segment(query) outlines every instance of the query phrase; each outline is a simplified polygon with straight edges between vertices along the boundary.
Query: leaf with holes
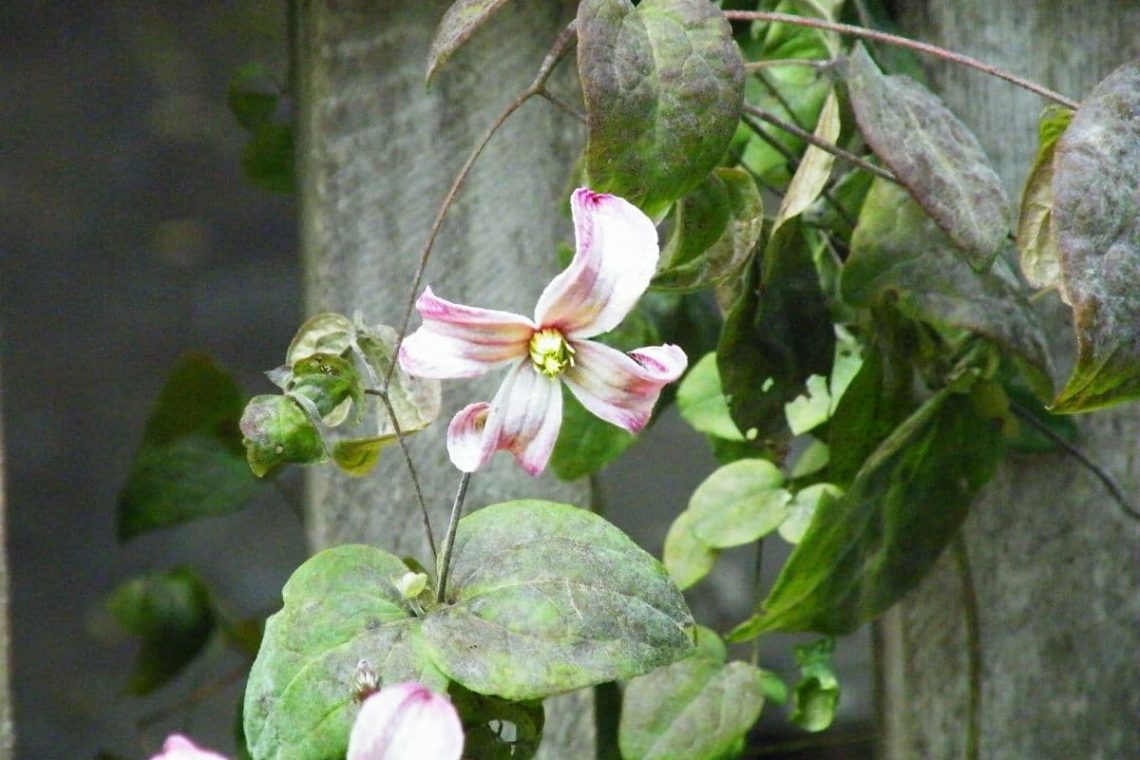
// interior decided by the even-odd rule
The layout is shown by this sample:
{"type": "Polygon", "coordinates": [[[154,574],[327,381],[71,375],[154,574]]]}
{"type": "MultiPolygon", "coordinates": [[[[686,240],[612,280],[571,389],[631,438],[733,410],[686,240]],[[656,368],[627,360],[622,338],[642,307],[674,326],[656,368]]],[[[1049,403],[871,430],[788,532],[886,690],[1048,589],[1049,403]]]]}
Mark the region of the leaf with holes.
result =
{"type": "Polygon", "coordinates": [[[1140,323],[1140,269],[1140,60],[1118,68],[1088,94],[1057,144],[1054,163],[1052,228],[1060,256],[1062,292],[1072,307],[1079,350],[1076,368],[1052,405],[1055,412],[1087,411],[1140,397],[1140,341],[1137,336],[1140,323]]]}
{"type": "Polygon", "coordinates": [[[671,204],[701,183],[721,159],[735,131],[741,112],[744,77],[743,63],[730,26],[718,8],[704,0],[646,0],[635,8],[629,0],[582,0],[577,15],[579,74],[587,111],[586,173],[593,189],[623,196],[657,219],[671,204]]]}
{"type": "Polygon", "coordinates": [[[851,102],[860,130],[875,154],[886,163],[941,229],[960,247],[961,254],[974,269],[985,270],[996,257],[1008,233],[1009,202],[1001,182],[975,136],[934,94],[907,76],[883,76],[862,45],[857,43],[844,69],[851,102]]]}

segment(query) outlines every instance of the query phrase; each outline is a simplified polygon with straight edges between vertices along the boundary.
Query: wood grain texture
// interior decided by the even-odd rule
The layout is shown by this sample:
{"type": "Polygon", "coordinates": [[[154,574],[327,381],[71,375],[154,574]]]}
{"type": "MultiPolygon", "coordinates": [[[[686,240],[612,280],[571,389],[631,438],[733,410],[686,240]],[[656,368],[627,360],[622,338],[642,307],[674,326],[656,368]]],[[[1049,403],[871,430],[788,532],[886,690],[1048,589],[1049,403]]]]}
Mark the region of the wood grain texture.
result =
{"type": "MultiPolygon", "coordinates": [[[[974,507],[963,531],[981,607],[982,683],[980,713],[980,758],[1116,758],[1140,756],[1140,571],[1140,525],[1123,515],[1099,482],[1070,458],[1054,454],[1012,457],[974,507]]],[[[910,35],[999,65],[1078,99],[1117,66],[1140,54],[1140,6],[1101,0],[1084,3],[964,0],[954,3],[903,1],[902,20],[910,35]]],[[[884,758],[963,758],[967,731],[968,661],[960,579],[951,552],[945,553],[932,576],[877,626],[884,758]]],[[[1035,96],[973,71],[927,62],[933,86],[954,112],[975,131],[1014,198],[1018,197],[1036,146],[1036,121],[1045,103],[1035,96]]],[[[1079,419],[1081,448],[1118,478],[1126,495],[1140,500],[1140,410],[1133,404],[1079,419]]],[[[1045,304],[1061,377],[1066,377],[1074,354],[1069,311],[1052,295],[1045,304]]]]}
{"type": "MultiPolygon", "coordinates": [[[[423,80],[432,33],[449,3],[394,0],[305,2],[300,2],[297,46],[300,132],[298,159],[303,257],[306,270],[307,312],[362,310],[367,321],[399,325],[417,260],[438,206],[467,154],[504,105],[530,83],[555,37],[574,15],[573,2],[526,3],[493,19],[450,59],[427,89],[423,80]]],[[[425,283],[450,300],[530,314],[544,285],[557,271],[555,245],[572,239],[568,215],[562,204],[583,135],[579,123],[538,98],[513,116],[484,152],[438,238],[425,283]]],[[[364,479],[350,479],[328,468],[315,469],[309,481],[307,531],[313,550],[345,542],[369,542],[395,553],[430,560],[410,481],[396,447],[387,450],[377,471],[364,479]]],[[[445,382],[443,415],[433,427],[409,439],[439,542],[460,475],[447,460],[444,441],[448,419],[463,404],[492,398],[501,373],[476,380],[445,382]]],[[[490,467],[474,476],[466,501],[469,510],[507,499],[540,497],[588,507],[587,483],[560,483],[550,474],[533,479],[501,453],[490,467]]],[[[594,730],[588,692],[548,705],[546,756],[591,757],[594,730]]],[[[572,54],[551,86],[564,95],[574,87],[572,54]]]]}

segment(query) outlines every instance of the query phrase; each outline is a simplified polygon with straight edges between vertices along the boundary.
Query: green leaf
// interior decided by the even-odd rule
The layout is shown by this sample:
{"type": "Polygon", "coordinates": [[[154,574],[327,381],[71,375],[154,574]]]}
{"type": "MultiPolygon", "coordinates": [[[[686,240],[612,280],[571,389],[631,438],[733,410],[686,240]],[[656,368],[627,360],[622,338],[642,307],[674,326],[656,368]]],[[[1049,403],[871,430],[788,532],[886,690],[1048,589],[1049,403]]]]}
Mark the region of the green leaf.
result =
{"type": "Polygon", "coordinates": [[[844,70],[855,118],[867,143],[960,249],[960,253],[975,270],[987,269],[999,251],[1008,233],[1009,203],[1003,186],[974,135],[934,94],[907,76],[883,76],[860,42],[856,44],[844,70]]]}
{"type": "Polygon", "coordinates": [[[203,354],[190,354],[179,359],[155,402],[140,445],[118,498],[117,513],[117,531],[120,542],[159,528],[199,518],[227,514],[242,508],[257,491],[258,483],[245,464],[238,422],[242,412],[243,393],[236,382],[203,354]]]}
{"type": "Polygon", "coordinates": [[[698,648],[690,657],[633,680],[626,686],[619,735],[621,754],[627,760],[714,760],[730,756],[760,716],[764,701],[762,671],[746,662],[726,663],[726,647],[712,630],[702,627],[697,632],[698,648]]]}
{"type": "Polygon", "coordinates": [[[904,189],[883,180],[876,180],[864,205],[852,242],[852,251],[843,269],[841,284],[842,297],[852,306],[870,307],[889,293],[896,308],[907,315],[939,326],[965,330],[982,335],[1021,359],[1029,381],[1045,396],[1050,395],[1052,363],[1047,341],[1036,313],[1028,303],[1017,280],[1003,259],[996,260],[990,272],[976,272],[963,262],[954,245],[904,189]]]}
{"type": "Polygon", "coordinates": [[[259,395],[250,400],[241,418],[240,427],[244,437],[248,467],[257,477],[262,477],[275,467],[284,463],[309,463],[325,461],[328,456],[320,433],[313,421],[295,399],[286,396],[270,395],[259,395]]]}
{"type": "Polygon", "coordinates": [[[227,90],[227,101],[231,111],[241,126],[251,132],[271,123],[278,109],[280,98],[280,86],[265,66],[258,64],[247,64],[239,69],[232,79],[227,90]]]}
{"type": "Polygon", "coordinates": [[[802,489],[796,493],[788,505],[786,518],[780,525],[778,531],[782,538],[792,544],[799,544],[809,527],[819,506],[824,500],[833,501],[841,497],[843,493],[842,489],[830,483],[817,483],[802,489]]]}
{"type": "Polygon", "coordinates": [[[127,581],[114,590],[107,600],[107,608],[118,624],[129,632],[141,638],[141,646],[126,689],[135,696],[148,694],[170,681],[201,653],[209,641],[216,625],[214,609],[209,592],[204,583],[189,568],[179,568],[127,581]]]}
{"type": "Polygon", "coordinates": [[[787,429],[783,405],[800,394],[809,375],[828,373],[832,363],[835,334],[823,297],[809,242],[801,232],[797,217],[783,225],[768,242],[762,259],[753,264],[742,293],[728,315],[717,351],[718,369],[733,420],[748,440],[775,436],[787,429]]]}
{"type": "Polygon", "coordinates": [[[340,424],[346,417],[350,408],[357,411],[354,421],[359,422],[364,406],[364,388],[352,362],[336,355],[328,354],[315,354],[293,363],[286,391],[303,395],[313,403],[326,425],[333,426],[340,424]]]}
{"type": "Polygon", "coordinates": [[[495,504],[462,518],[456,538],[445,604],[425,617],[422,628],[433,660],[448,677],[479,693],[494,694],[511,700],[539,698],[607,681],[630,678],[682,658],[693,649],[688,635],[693,621],[680,593],[662,565],[601,517],[571,506],[533,500],[495,504]]]}
{"type": "Polygon", "coordinates": [[[681,589],[686,589],[694,585],[706,576],[713,568],[719,553],[697,538],[691,529],[695,517],[691,511],[685,510],[676,518],[666,536],[663,549],[663,562],[670,575],[681,589]]]}
{"type": "Polygon", "coordinates": [[[834,639],[826,638],[809,645],[796,646],[794,652],[796,661],[801,668],[801,678],[793,693],[793,710],[791,721],[808,732],[822,732],[832,724],[840,695],[840,685],[831,667],[831,659],[834,648],[834,639]]]}
{"type": "Polygon", "coordinates": [[[527,760],[536,754],[541,740],[545,716],[542,700],[515,702],[496,697],[478,694],[453,683],[448,694],[461,718],[464,736],[464,757],[487,758],[493,760],[527,760]]]}
{"type": "Polygon", "coordinates": [[[507,4],[510,0],[455,0],[445,13],[437,27],[429,50],[425,80],[430,83],[435,74],[459,47],[463,45],[478,28],[507,4]]]}
{"type": "Polygon", "coordinates": [[[335,442],[332,451],[332,458],[341,470],[352,476],[358,477],[363,476],[371,472],[379,461],[382,449],[396,440],[395,435],[389,436],[358,439],[343,439],[335,442]]]}
{"type": "Polygon", "coordinates": [[[374,547],[347,544],[314,555],[294,573],[283,589],[283,609],[269,618],[260,651],[249,676],[244,702],[244,727],[250,750],[255,759],[285,757],[297,760],[320,760],[344,756],[350,729],[358,710],[353,687],[360,660],[367,660],[383,684],[415,680],[438,692],[446,691],[447,681],[425,654],[419,624],[394,584],[409,571],[403,561],[374,547]]]}
{"type": "Polygon", "coordinates": [[[831,635],[847,634],[890,607],[924,576],[963,522],[972,498],[992,475],[1001,456],[1000,428],[990,418],[981,415],[970,396],[945,389],[934,395],[884,441],[862,467],[849,490],[839,500],[822,500],[807,532],[791,554],[758,614],[732,631],[730,640],[744,640],[769,631],[815,631],[831,635]]]}
{"type": "Polygon", "coordinates": [[[1137,128],[1137,114],[1140,110],[1140,62],[1134,61],[1114,71],[1088,94],[1057,144],[1054,162],[1052,229],[1060,255],[1062,297],[1072,306],[1078,345],[1078,363],[1052,406],[1053,411],[1067,413],[1092,410],[1140,397],[1140,343],[1137,339],[1137,326],[1140,322],[1140,167],[1140,132],[1137,128]]]}
{"type": "Polygon", "coordinates": [[[718,8],[704,0],[645,0],[635,8],[629,0],[583,0],[577,14],[579,76],[587,110],[586,173],[594,190],[615,193],[633,202],[652,217],[659,218],[671,204],[701,183],[724,155],[740,118],[744,77],[743,64],[730,27],[718,8]]]}
{"type": "MultiPolygon", "coordinates": [[[[435,379],[412,377],[397,365],[388,384],[388,398],[401,432],[407,434],[421,430],[430,424],[438,417],[441,407],[441,382],[435,379]]],[[[396,359],[398,332],[388,325],[366,326],[358,323],[355,327],[356,342],[374,378],[386,377],[390,366],[396,359]]],[[[381,409],[377,416],[376,436],[382,437],[395,435],[395,428],[386,409],[381,409]]]]}
{"type": "Polygon", "coordinates": [[[1071,109],[1054,105],[1046,108],[1039,123],[1039,146],[1023,191],[1016,235],[1022,271],[1027,281],[1035,288],[1051,287],[1060,277],[1059,255],[1051,228],[1053,193],[1054,158],[1056,143],[1070,122],[1074,113],[1071,109]]]}
{"type": "MultiPolygon", "coordinates": [[[[772,228],[778,228],[789,219],[803,213],[824,190],[835,160],[834,154],[812,145],[807,148],[785,193],[772,228]]],[[[820,112],[813,135],[826,143],[836,144],[840,132],[840,118],[839,103],[835,90],[831,88],[820,112]]]]}
{"type": "Polygon", "coordinates": [[[651,284],[653,288],[684,292],[702,289],[722,282],[740,274],[760,237],[763,223],[763,202],[755,183],[750,174],[742,169],[722,167],[709,174],[704,182],[674,206],[672,230],[662,251],[660,267],[651,284]]]}
{"type": "Polygon", "coordinates": [[[745,441],[743,436],[732,420],[727,402],[722,390],[715,352],[710,352],[693,365],[683,379],[677,391],[677,405],[680,414],[696,431],[729,441],[745,441]]]}
{"type": "Polygon", "coordinates": [[[294,190],[294,133],[292,125],[285,123],[266,123],[257,127],[250,137],[243,154],[241,164],[246,177],[255,187],[270,192],[281,194],[291,194],[294,190]]]}
{"type": "Polygon", "coordinates": [[[692,515],[691,532],[698,540],[714,549],[722,549],[753,542],[777,528],[787,516],[787,506],[792,497],[783,487],[783,477],[778,468],[770,462],[760,459],[743,459],[717,469],[697,487],[690,500],[688,510],[692,515]]]}
{"type": "Polygon", "coordinates": [[[286,363],[291,366],[309,357],[320,354],[344,355],[352,346],[356,335],[356,325],[342,314],[323,312],[308,318],[296,332],[286,352],[286,363]]]}

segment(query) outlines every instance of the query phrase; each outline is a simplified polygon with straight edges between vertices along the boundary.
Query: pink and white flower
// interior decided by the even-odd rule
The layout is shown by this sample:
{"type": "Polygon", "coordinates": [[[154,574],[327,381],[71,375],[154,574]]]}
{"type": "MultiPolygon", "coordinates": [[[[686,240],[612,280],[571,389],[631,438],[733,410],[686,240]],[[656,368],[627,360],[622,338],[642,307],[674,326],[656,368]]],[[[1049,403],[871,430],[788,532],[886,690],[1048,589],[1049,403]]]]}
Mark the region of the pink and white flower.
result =
{"type": "Polygon", "coordinates": [[[227,760],[224,756],[210,751],[201,749],[185,736],[178,734],[171,734],[164,742],[161,753],[153,756],[150,760],[227,760]]]}
{"type": "Polygon", "coordinates": [[[354,724],[349,740],[347,760],[459,760],[464,746],[464,736],[458,713],[446,697],[438,695],[419,683],[410,682],[386,687],[368,697],[364,702],[354,724]]]}
{"type": "Polygon", "coordinates": [[[559,380],[595,415],[630,432],[639,432],[647,423],[662,387],[680,377],[688,362],[683,350],[673,345],[652,346],[625,353],[589,339],[615,328],[637,303],[656,271],[659,255],[656,230],[651,220],[633,205],[620,198],[579,188],[571,196],[577,250],[571,264],[546,287],[536,305],[534,320],[511,313],[456,304],[439,298],[428,287],[415,304],[423,319],[421,327],[403,341],[399,355],[400,366],[411,375],[440,379],[473,377],[502,366],[510,367],[493,401],[470,404],[455,415],[447,431],[450,459],[461,471],[472,472],[484,466],[498,449],[510,451],[525,470],[536,476],[549,462],[562,422],[562,398],[559,380]]]}

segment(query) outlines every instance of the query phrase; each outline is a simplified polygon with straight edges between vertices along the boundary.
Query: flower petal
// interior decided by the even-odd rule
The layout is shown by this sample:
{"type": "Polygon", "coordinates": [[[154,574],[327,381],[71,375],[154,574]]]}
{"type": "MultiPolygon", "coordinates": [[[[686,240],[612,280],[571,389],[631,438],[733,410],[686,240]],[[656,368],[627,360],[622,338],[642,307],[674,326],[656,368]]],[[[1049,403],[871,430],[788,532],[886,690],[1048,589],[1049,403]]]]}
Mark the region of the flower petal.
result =
{"type": "Polygon", "coordinates": [[[417,683],[404,683],[384,688],[366,699],[359,712],[350,735],[346,760],[460,760],[465,739],[458,714],[448,699],[417,683]]]}
{"type": "Polygon", "coordinates": [[[687,357],[678,346],[668,345],[641,348],[626,354],[594,341],[577,341],[573,343],[577,363],[562,376],[570,389],[581,403],[595,415],[630,432],[638,432],[647,424],[662,387],[680,377],[687,365],[687,357]]]}
{"type": "Polygon", "coordinates": [[[169,735],[163,745],[161,754],[155,755],[150,760],[226,760],[222,755],[209,751],[201,749],[185,736],[178,734],[169,735]]]}
{"type": "Polygon", "coordinates": [[[540,326],[557,328],[568,338],[588,338],[614,329],[629,312],[646,289],[656,269],[659,257],[657,233],[652,221],[633,205],[616,196],[595,193],[580,187],[572,193],[571,204],[576,236],[576,254],[571,264],[546,287],[538,302],[535,319],[540,326]]]}
{"type": "Polygon", "coordinates": [[[485,309],[453,303],[435,296],[429,286],[417,300],[416,307],[423,319],[422,326],[404,339],[399,352],[399,362],[402,369],[414,376],[441,379],[477,376],[513,360],[527,355],[527,346],[535,327],[528,318],[507,312],[485,309]]]}
{"type": "Polygon", "coordinates": [[[448,429],[448,450],[452,463],[461,471],[472,472],[484,467],[496,450],[508,450],[531,476],[541,473],[549,462],[561,425],[562,405],[561,389],[559,383],[538,373],[529,361],[523,361],[511,369],[492,401],[471,404],[455,415],[448,429]]]}

